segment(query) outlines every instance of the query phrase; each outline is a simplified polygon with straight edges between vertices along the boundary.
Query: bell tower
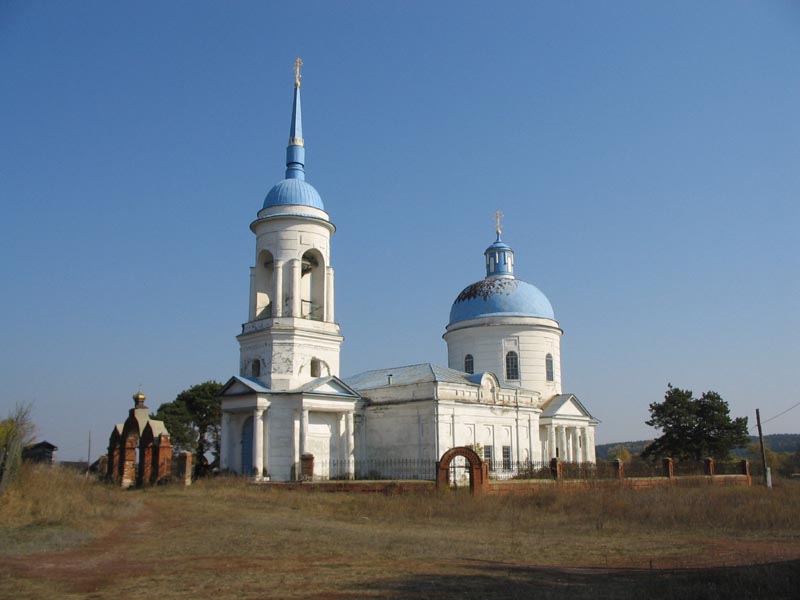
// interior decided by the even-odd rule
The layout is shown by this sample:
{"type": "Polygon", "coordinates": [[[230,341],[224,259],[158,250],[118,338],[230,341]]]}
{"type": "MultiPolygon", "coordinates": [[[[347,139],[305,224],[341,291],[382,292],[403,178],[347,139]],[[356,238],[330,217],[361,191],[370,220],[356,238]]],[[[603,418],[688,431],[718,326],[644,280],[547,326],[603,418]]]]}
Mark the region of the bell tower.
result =
{"type": "Polygon", "coordinates": [[[295,60],[294,92],[285,177],[271,189],[250,228],[256,236],[255,266],[251,267],[249,309],[248,320],[237,337],[240,347],[240,376],[257,380],[267,388],[277,391],[287,391],[299,388],[312,379],[329,375],[338,376],[340,348],[343,338],[334,317],[334,275],[330,255],[330,236],[335,230],[318,192],[305,179],[305,149],[303,136],[300,92],[302,59],[295,60]]]}

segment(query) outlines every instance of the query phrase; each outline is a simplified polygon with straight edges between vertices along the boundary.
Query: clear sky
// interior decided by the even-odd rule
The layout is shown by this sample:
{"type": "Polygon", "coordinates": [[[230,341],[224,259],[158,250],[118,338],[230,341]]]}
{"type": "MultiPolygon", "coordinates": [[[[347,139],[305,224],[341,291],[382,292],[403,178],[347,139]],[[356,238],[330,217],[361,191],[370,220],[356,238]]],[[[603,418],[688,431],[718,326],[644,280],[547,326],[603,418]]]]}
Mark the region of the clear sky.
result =
{"type": "MultiPolygon", "coordinates": [[[[422,362],[447,363],[443,334],[451,304],[463,287],[483,277],[483,249],[493,241],[493,212],[505,212],[504,238],[516,251],[516,274],[548,295],[561,326],[564,391],[575,393],[600,420],[598,443],[654,437],[646,421],[648,403],[662,399],[667,384],[723,394],[735,416],[773,416],[800,401],[795,379],[800,361],[800,117],[800,3],[796,2],[220,2],[50,2],[7,0],[0,3],[0,366],[0,417],[19,401],[32,402],[39,436],[59,445],[61,459],[83,458],[90,429],[95,459],[115,423],[123,421],[140,383],[153,410],[197,382],[226,379],[238,371],[237,333],[245,320],[254,237],[248,228],[270,187],[282,178],[291,107],[293,60],[303,57],[303,108],[308,180],[318,189],[337,229],[331,248],[337,279],[336,314],[345,335],[341,374],[422,362]]],[[[800,407],[765,425],[766,433],[800,432],[800,407]]]]}

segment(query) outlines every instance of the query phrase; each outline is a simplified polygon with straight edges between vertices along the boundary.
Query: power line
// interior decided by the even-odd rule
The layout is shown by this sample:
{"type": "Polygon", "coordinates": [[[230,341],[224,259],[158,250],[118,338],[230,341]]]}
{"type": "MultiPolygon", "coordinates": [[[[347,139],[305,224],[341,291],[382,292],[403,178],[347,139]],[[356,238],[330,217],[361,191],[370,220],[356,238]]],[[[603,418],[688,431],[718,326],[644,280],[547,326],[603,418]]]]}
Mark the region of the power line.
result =
{"type": "Polygon", "coordinates": [[[780,417],[794,409],[800,406],[800,402],[797,402],[797,403],[787,409],[776,415],[762,421],[762,425],[780,417]]]}

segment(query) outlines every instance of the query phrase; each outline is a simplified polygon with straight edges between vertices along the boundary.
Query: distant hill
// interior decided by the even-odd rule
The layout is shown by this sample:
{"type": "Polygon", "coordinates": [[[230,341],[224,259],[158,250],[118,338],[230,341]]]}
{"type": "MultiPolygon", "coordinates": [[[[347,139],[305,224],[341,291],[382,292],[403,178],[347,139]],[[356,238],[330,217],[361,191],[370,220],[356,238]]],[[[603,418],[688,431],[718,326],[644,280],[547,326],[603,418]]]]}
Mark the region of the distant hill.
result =
{"type": "MultiPolygon", "coordinates": [[[[765,445],[774,452],[785,452],[792,453],[800,451],[800,434],[771,434],[764,436],[765,445]]],[[[596,446],[596,454],[598,460],[607,460],[609,452],[621,445],[625,447],[632,454],[639,454],[652,440],[617,442],[599,445],[596,446]]],[[[746,456],[746,451],[745,447],[740,449],[735,449],[732,453],[738,456],[746,456]]],[[[750,436],[751,443],[758,443],[758,436],[750,436]]]]}

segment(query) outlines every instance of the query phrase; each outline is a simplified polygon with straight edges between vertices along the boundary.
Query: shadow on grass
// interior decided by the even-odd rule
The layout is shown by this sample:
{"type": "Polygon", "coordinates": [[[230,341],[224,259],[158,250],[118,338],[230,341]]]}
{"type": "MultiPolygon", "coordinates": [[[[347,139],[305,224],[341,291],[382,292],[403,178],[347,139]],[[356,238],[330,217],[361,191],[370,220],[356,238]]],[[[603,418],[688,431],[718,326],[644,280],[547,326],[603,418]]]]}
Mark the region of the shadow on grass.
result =
{"type": "Polygon", "coordinates": [[[716,599],[721,598],[797,599],[800,586],[800,560],[786,562],[736,567],[669,570],[640,570],[525,567],[505,564],[467,564],[464,574],[454,575],[421,574],[375,582],[361,586],[362,593],[372,596],[396,598],[479,599],[559,599],[636,598],[640,600],[666,598],[716,599]]]}

